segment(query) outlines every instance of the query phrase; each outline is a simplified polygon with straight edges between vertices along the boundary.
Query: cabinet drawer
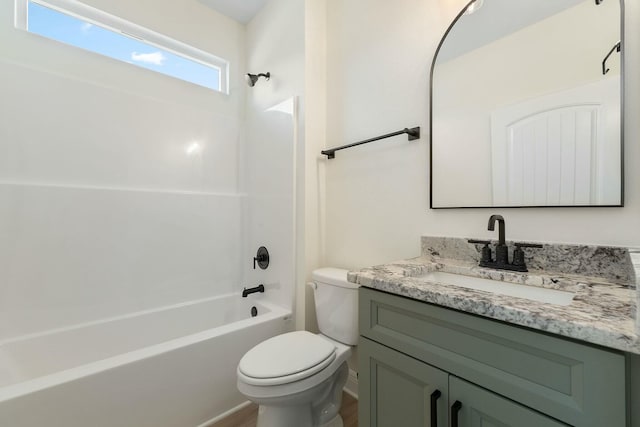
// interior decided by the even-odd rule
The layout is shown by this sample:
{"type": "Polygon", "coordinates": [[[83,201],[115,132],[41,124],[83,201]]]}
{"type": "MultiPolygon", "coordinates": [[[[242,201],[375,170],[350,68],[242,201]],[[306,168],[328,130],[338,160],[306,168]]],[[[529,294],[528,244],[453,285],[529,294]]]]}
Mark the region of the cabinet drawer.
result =
{"type": "Polygon", "coordinates": [[[605,350],[522,328],[366,288],[360,288],[359,326],[361,335],[402,352],[560,420],[574,426],[613,427],[625,426],[625,363],[623,354],[605,350]]]}

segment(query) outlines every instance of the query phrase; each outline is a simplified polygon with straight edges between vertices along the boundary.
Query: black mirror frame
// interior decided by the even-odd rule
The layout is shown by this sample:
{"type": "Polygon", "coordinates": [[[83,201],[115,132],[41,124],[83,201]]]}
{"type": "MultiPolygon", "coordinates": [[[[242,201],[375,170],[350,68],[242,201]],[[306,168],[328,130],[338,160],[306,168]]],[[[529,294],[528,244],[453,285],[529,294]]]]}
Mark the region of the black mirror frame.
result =
{"type": "MultiPolygon", "coordinates": [[[[625,158],[624,154],[625,92],[625,51],[624,47],[625,23],[625,9],[624,0],[619,0],[620,6],[620,43],[622,47],[620,51],[621,70],[620,71],[620,102],[621,106],[620,123],[620,142],[621,148],[620,153],[621,157],[620,162],[621,176],[620,193],[620,204],[608,205],[558,205],[504,206],[467,206],[445,207],[437,207],[433,205],[433,80],[436,61],[441,48],[449,33],[467,9],[476,0],[471,0],[466,5],[456,16],[443,35],[438,45],[434,54],[430,69],[429,88],[429,208],[433,210],[444,209],[476,209],[541,208],[601,208],[624,207],[625,193],[625,158]]],[[[596,0],[596,5],[600,4],[603,0],[596,0]]]]}

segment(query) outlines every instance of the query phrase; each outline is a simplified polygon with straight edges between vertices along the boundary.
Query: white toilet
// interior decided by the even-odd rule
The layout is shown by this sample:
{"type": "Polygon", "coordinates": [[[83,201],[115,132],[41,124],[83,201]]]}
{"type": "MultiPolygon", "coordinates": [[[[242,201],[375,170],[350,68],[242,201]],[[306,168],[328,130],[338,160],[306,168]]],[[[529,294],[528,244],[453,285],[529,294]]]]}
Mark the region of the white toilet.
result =
{"type": "Polygon", "coordinates": [[[239,392],[259,405],[257,427],[343,427],[343,422],[338,412],[341,405],[342,391],[348,376],[347,360],[351,353],[351,346],[356,345],[358,337],[358,320],[357,315],[358,285],[347,282],[347,270],[333,268],[322,268],[312,273],[317,318],[321,334],[299,331],[279,335],[262,342],[247,352],[239,363],[237,371],[239,392]]]}

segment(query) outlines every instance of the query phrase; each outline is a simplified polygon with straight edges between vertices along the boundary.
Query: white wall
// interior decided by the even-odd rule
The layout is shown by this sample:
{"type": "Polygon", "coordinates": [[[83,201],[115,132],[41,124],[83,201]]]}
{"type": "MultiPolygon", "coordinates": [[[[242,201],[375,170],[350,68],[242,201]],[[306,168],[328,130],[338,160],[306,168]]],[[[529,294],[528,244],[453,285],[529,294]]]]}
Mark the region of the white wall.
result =
{"type": "MultiPolygon", "coordinates": [[[[620,208],[428,210],[428,85],[430,64],[438,42],[451,21],[466,2],[449,0],[401,0],[390,2],[383,0],[328,0],[328,19],[327,146],[339,145],[410,126],[422,126],[422,140],[409,142],[402,138],[339,152],[334,160],[326,161],[326,265],[356,268],[419,255],[419,235],[488,237],[494,235],[486,230],[489,214],[496,213],[504,214],[507,224],[507,235],[509,239],[623,245],[640,245],[640,168],[634,167],[635,160],[640,158],[640,124],[634,119],[640,112],[640,1],[626,1],[626,78],[625,105],[626,207],[620,208]]],[[[461,180],[473,179],[460,170],[461,180]]]]}
{"type": "Polygon", "coordinates": [[[298,209],[298,217],[302,226],[299,233],[300,238],[297,281],[298,285],[298,308],[297,328],[318,331],[313,291],[305,284],[311,280],[311,272],[315,269],[326,266],[324,262],[325,236],[325,166],[324,157],[319,153],[325,146],[327,129],[326,125],[327,115],[327,3],[323,1],[306,0],[305,27],[305,96],[307,100],[305,123],[306,130],[304,143],[303,158],[300,163],[304,172],[301,187],[304,194],[304,202],[298,209]]]}
{"type": "Polygon", "coordinates": [[[5,1],[0,6],[0,205],[0,340],[24,334],[79,323],[236,290],[239,284],[240,239],[242,199],[239,194],[238,144],[245,87],[239,71],[244,68],[244,27],[195,2],[116,1],[92,0],[87,3],[228,59],[232,68],[231,95],[225,95],[14,29],[13,2],[5,1]],[[202,151],[189,156],[185,149],[196,141],[202,151]]]}
{"type": "Polygon", "coordinates": [[[246,27],[246,43],[247,65],[243,73],[248,72],[255,74],[271,72],[271,80],[260,79],[253,88],[247,88],[246,106],[246,122],[247,134],[242,156],[245,161],[245,169],[241,174],[248,178],[242,185],[247,194],[246,243],[242,261],[248,268],[244,269],[243,285],[248,287],[264,283],[267,293],[255,298],[265,298],[287,307],[293,307],[296,289],[295,267],[296,261],[296,207],[299,199],[296,195],[298,172],[296,165],[304,133],[303,113],[291,115],[269,109],[280,104],[289,105],[294,102],[297,112],[303,109],[304,95],[304,2],[296,0],[270,0],[259,13],[246,27]],[[267,270],[251,269],[251,262],[259,246],[267,247],[271,256],[271,262],[267,270]]]}

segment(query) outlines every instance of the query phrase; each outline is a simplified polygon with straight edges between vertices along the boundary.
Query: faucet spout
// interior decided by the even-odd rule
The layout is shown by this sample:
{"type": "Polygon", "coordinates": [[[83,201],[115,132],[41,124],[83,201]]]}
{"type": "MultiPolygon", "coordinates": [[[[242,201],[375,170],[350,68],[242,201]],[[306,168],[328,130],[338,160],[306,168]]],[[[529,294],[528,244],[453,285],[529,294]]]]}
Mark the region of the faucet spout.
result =
{"type": "Polygon", "coordinates": [[[265,289],[263,284],[261,284],[257,286],[252,288],[244,288],[242,292],[242,297],[245,298],[249,295],[253,293],[264,293],[265,289]]]}
{"type": "Polygon", "coordinates": [[[490,216],[488,224],[488,231],[495,231],[495,223],[497,220],[499,228],[499,241],[498,246],[505,246],[505,222],[504,218],[500,215],[494,215],[496,214],[490,216]]]}

